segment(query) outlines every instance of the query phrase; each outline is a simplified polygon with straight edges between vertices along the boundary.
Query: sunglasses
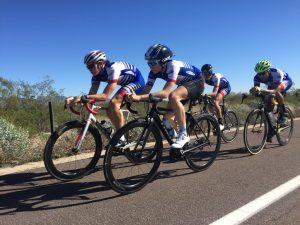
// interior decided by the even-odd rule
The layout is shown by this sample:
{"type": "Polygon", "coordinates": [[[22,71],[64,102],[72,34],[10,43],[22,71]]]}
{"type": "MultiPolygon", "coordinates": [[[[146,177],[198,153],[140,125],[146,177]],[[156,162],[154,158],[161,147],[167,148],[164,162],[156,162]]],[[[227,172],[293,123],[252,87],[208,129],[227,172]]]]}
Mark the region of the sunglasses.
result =
{"type": "Polygon", "coordinates": [[[202,72],[204,76],[208,76],[212,74],[211,73],[207,71],[203,71],[205,72],[202,72]]]}
{"type": "Polygon", "coordinates": [[[264,76],[267,72],[266,71],[264,72],[258,73],[258,76],[264,76]]]}
{"type": "Polygon", "coordinates": [[[91,65],[87,65],[87,68],[90,70],[94,68],[95,66],[95,64],[89,64],[91,65]]]}
{"type": "Polygon", "coordinates": [[[155,66],[156,65],[160,64],[161,63],[157,60],[151,60],[153,61],[148,61],[147,64],[151,67],[155,66]]]}

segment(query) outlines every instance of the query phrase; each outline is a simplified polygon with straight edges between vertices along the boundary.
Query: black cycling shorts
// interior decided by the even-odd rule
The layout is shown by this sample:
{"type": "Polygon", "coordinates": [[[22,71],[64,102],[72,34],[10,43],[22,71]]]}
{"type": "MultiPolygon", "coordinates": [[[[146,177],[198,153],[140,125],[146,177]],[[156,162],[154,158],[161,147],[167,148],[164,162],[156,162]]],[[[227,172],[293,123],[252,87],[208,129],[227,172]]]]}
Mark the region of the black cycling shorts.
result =
{"type": "Polygon", "coordinates": [[[204,82],[202,77],[199,77],[198,79],[190,81],[179,86],[183,86],[187,89],[188,93],[188,99],[196,99],[200,97],[200,96],[204,91],[204,82]]]}

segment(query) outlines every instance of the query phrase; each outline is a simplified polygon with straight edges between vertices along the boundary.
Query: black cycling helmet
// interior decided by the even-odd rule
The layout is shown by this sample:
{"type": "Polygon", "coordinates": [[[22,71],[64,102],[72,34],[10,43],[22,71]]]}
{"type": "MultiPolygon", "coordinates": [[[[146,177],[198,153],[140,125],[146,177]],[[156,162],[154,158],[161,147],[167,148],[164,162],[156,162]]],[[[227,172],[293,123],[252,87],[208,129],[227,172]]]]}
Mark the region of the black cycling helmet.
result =
{"type": "Polygon", "coordinates": [[[213,73],[212,66],[213,65],[208,64],[204,64],[201,69],[201,72],[205,74],[205,73],[208,74],[212,74],[213,73]]]}
{"type": "Polygon", "coordinates": [[[145,54],[145,60],[152,61],[157,61],[160,63],[164,63],[171,59],[172,55],[173,57],[173,53],[167,46],[160,44],[156,44],[149,47],[145,54]]]}

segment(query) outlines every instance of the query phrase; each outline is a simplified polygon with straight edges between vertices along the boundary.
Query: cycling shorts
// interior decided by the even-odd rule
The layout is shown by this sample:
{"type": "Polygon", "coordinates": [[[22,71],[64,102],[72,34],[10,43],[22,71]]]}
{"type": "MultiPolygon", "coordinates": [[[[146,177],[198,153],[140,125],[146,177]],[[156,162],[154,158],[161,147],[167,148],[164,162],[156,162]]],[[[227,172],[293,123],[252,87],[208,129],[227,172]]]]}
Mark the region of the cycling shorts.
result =
{"type": "Polygon", "coordinates": [[[283,95],[284,94],[290,89],[292,85],[292,81],[288,80],[284,80],[280,83],[279,88],[280,86],[280,91],[283,95]]]}
{"type": "Polygon", "coordinates": [[[204,91],[204,82],[202,77],[199,77],[198,79],[192,80],[181,85],[179,86],[183,86],[187,89],[188,93],[188,98],[195,99],[199,98],[200,96],[204,91]]]}
{"type": "Polygon", "coordinates": [[[137,80],[136,80],[132,83],[130,83],[121,87],[117,92],[117,94],[124,96],[127,94],[131,93],[140,94],[144,88],[145,86],[145,82],[143,76],[139,76],[137,80]]]}
{"type": "Polygon", "coordinates": [[[218,90],[218,92],[217,93],[222,95],[224,97],[228,95],[229,93],[230,95],[231,89],[230,85],[228,85],[228,86],[222,89],[218,90]]]}

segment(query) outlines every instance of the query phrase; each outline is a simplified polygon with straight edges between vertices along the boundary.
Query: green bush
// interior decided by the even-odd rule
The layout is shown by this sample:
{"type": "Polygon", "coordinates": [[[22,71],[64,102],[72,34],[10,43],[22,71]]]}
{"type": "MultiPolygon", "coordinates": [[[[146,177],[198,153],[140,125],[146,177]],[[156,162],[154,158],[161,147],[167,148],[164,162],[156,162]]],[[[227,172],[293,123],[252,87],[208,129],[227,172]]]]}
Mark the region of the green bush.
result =
{"type": "Polygon", "coordinates": [[[29,152],[31,144],[30,141],[28,131],[25,130],[21,128],[17,127],[10,123],[6,120],[2,118],[0,118],[0,134],[1,132],[0,141],[0,166],[1,166],[8,163],[11,164],[18,164],[22,163],[25,159],[24,155],[28,152],[29,152]]]}

